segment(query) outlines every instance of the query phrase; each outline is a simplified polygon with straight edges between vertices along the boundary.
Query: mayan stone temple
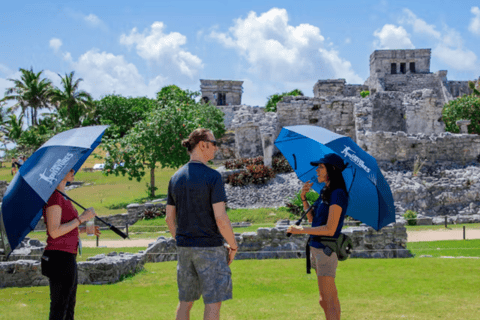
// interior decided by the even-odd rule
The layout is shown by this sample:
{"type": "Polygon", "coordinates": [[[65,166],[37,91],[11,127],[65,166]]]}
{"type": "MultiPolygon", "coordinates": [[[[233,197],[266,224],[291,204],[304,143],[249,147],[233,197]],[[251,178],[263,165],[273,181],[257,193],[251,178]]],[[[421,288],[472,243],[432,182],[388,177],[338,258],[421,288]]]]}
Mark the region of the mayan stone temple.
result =
{"type": "Polygon", "coordinates": [[[224,139],[218,159],[265,156],[267,163],[269,157],[276,152],[273,143],[283,126],[307,124],[321,126],[330,130],[350,137],[378,160],[409,160],[417,156],[430,160],[468,161],[476,158],[480,151],[480,145],[476,135],[458,135],[446,133],[441,112],[445,103],[464,94],[471,94],[467,81],[448,81],[446,70],[430,72],[431,49],[377,50],[370,55],[370,75],[364,84],[347,84],[345,79],[335,79],[319,80],[313,85],[313,97],[302,96],[286,97],[277,104],[277,113],[265,112],[263,108],[241,105],[242,81],[201,80],[202,100],[214,102],[225,114],[225,124],[229,132],[224,139]],[[461,152],[453,151],[459,143],[465,146],[461,152]],[[370,94],[367,98],[362,98],[360,92],[369,90],[370,94]]]}

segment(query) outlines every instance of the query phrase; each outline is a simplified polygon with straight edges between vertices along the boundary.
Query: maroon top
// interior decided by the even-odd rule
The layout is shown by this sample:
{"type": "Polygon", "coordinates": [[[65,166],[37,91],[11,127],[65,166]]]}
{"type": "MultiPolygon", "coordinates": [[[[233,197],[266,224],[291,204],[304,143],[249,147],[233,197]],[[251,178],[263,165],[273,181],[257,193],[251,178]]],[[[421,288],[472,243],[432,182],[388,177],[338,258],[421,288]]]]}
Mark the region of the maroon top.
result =
{"type": "MultiPolygon", "coordinates": [[[[78,228],[75,228],[71,231],[61,236],[54,239],[49,235],[47,227],[47,245],[45,250],[55,250],[68,252],[73,254],[77,254],[78,244],[79,239],[78,238],[79,233],[78,228]]],[[[55,191],[50,198],[43,208],[43,215],[46,226],[47,224],[46,209],[51,206],[58,205],[61,207],[62,211],[60,224],[68,223],[78,217],[78,212],[73,206],[71,202],[63,197],[59,192],[55,191]]]]}

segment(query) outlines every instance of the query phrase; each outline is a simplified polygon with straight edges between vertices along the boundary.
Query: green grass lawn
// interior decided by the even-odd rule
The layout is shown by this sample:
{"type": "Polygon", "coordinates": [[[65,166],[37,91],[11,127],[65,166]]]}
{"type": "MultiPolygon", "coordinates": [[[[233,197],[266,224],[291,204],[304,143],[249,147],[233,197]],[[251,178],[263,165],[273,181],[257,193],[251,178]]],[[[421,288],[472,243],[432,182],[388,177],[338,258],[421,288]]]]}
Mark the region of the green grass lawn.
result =
{"type": "MultiPolygon", "coordinates": [[[[418,257],[422,255],[431,255],[432,257],[449,256],[453,256],[457,257],[461,256],[468,257],[480,257],[480,239],[476,239],[474,240],[456,240],[442,241],[420,242],[413,242],[407,243],[407,248],[414,254],[418,257]]],[[[480,260],[478,262],[480,265],[480,260]]]]}
{"type": "MultiPolygon", "coordinates": [[[[339,264],[336,281],[342,308],[342,319],[477,319],[480,312],[480,276],[480,262],[467,259],[350,259],[339,264]]],[[[224,302],[221,313],[221,319],[325,319],[318,303],[318,290],[316,278],[313,274],[305,275],[304,259],[289,260],[248,260],[236,261],[231,265],[234,288],[234,300],[224,302]]],[[[176,262],[145,264],[145,271],[116,284],[96,286],[83,284],[78,287],[76,314],[78,319],[173,319],[177,303],[176,262]]],[[[48,287],[33,287],[29,288],[10,288],[0,289],[0,319],[46,319],[48,315],[49,298],[48,287]]],[[[202,319],[204,303],[200,300],[193,305],[191,319],[202,319]]]]}

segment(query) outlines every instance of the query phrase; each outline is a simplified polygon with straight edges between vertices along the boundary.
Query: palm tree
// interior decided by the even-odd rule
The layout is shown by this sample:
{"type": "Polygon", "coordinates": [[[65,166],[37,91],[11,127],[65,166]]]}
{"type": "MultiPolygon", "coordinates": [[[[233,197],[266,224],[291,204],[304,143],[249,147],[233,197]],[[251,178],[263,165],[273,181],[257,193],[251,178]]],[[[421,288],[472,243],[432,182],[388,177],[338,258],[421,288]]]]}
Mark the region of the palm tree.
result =
{"type": "Polygon", "coordinates": [[[51,81],[45,78],[40,80],[43,70],[37,73],[33,72],[33,67],[29,70],[25,69],[19,69],[22,74],[20,79],[7,79],[14,83],[14,87],[7,88],[4,97],[1,101],[15,100],[17,102],[8,110],[15,111],[21,107],[21,114],[27,114],[28,108],[31,108],[31,125],[35,126],[38,124],[37,117],[38,109],[45,108],[50,108],[48,103],[52,87],[51,81]]]}
{"type": "Polygon", "coordinates": [[[23,130],[23,114],[22,114],[18,117],[14,114],[10,114],[9,116],[9,120],[5,122],[5,129],[8,136],[8,140],[14,142],[18,140],[22,134],[23,130]]]}
{"type": "Polygon", "coordinates": [[[91,113],[94,106],[94,102],[90,94],[82,90],[79,90],[79,83],[84,80],[80,77],[74,81],[74,70],[69,74],[65,74],[65,77],[60,76],[62,82],[63,90],[56,88],[52,90],[51,101],[55,106],[60,116],[65,119],[67,124],[73,127],[79,127],[82,123],[91,113]]]}

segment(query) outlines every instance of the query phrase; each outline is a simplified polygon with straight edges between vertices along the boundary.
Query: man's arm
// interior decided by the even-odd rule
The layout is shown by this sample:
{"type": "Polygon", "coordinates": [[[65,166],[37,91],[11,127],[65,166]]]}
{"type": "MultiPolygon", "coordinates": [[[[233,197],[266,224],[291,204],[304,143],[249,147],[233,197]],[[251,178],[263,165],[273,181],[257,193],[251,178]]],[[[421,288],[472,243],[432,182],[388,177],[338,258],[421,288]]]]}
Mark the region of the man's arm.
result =
{"type": "Polygon", "coordinates": [[[177,227],[176,222],[176,207],[172,205],[167,205],[166,210],[166,222],[173,239],[175,239],[176,235],[176,231],[177,227]]]}
{"type": "Polygon", "coordinates": [[[236,243],[234,233],[228,216],[225,209],[225,202],[219,202],[212,205],[213,207],[215,219],[220,232],[227,242],[230,247],[234,248],[238,247],[236,243]]]}

